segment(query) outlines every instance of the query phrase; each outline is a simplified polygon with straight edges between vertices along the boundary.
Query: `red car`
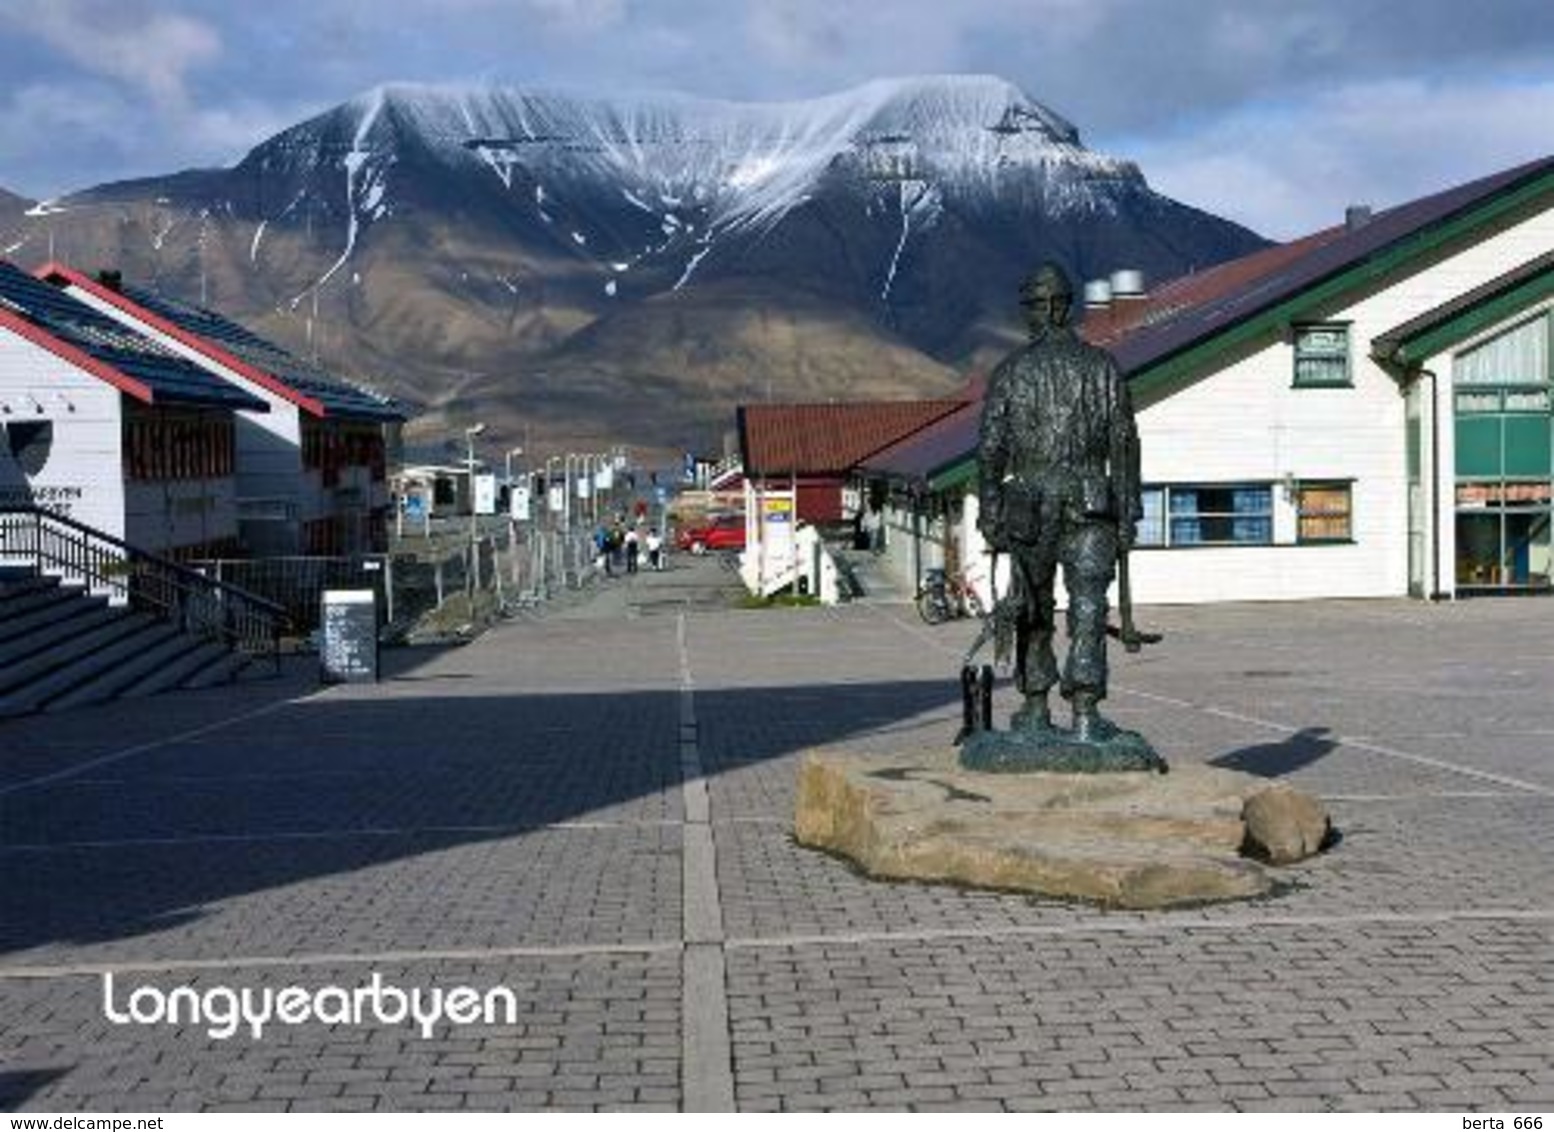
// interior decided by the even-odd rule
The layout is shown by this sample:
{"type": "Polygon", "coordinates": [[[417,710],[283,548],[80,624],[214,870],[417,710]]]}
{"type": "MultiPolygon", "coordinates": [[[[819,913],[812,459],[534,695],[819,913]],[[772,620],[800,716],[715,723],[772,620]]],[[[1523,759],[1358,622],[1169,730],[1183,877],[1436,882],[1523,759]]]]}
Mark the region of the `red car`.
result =
{"type": "Polygon", "coordinates": [[[746,545],[745,521],[743,515],[731,514],[714,517],[704,524],[681,529],[677,534],[676,545],[682,550],[687,550],[693,554],[702,554],[708,551],[732,551],[743,550],[746,545]]]}

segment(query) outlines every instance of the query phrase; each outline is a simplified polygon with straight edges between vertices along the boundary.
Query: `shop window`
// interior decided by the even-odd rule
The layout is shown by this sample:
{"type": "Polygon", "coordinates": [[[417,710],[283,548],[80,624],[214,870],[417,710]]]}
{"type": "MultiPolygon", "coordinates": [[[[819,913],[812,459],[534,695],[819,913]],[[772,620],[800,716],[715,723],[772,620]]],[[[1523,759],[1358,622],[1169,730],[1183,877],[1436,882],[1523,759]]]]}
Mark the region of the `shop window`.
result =
{"type": "Polygon", "coordinates": [[[1297,543],[1304,544],[1352,541],[1352,485],[1347,482],[1302,482],[1296,486],[1294,494],[1297,512],[1297,543]]]}
{"type": "Polygon", "coordinates": [[[1294,331],[1294,386],[1298,388],[1321,388],[1352,386],[1350,360],[1349,329],[1347,324],[1323,324],[1296,327],[1294,331]]]}

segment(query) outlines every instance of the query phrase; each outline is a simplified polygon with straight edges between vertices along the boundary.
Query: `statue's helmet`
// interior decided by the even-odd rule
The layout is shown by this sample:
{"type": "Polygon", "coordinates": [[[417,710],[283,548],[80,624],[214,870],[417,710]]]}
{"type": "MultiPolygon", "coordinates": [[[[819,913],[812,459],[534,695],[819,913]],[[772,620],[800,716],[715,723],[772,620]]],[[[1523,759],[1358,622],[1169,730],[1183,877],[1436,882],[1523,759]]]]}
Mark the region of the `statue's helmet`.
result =
{"type": "Polygon", "coordinates": [[[1021,285],[1021,305],[1032,307],[1050,300],[1056,300],[1066,306],[1072,301],[1073,291],[1067,275],[1060,266],[1047,260],[1021,285]]]}

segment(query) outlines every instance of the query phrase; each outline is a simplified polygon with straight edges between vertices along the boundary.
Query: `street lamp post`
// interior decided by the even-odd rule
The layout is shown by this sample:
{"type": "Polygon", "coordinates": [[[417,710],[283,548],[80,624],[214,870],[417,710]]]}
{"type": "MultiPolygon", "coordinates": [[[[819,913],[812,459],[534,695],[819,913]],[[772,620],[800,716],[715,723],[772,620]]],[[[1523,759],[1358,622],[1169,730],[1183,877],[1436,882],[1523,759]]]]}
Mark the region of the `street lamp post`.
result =
{"type": "Polygon", "coordinates": [[[516,583],[516,543],[517,521],[514,504],[516,489],[513,476],[513,456],[523,454],[524,450],[522,446],[514,446],[505,453],[505,476],[508,492],[508,520],[509,540],[508,551],[515,575],[516,583]]]}
{"type": "Polygon", "coordinates": [[[476,463],[474,441],[476,437],[483,434],[486,427],[482,421],[465,428],[468,496],[470,509],[470,569],[468,573],[468,582],[472,601],[478,567],[478,519],[475,500],[475,471],[476,463]]]}

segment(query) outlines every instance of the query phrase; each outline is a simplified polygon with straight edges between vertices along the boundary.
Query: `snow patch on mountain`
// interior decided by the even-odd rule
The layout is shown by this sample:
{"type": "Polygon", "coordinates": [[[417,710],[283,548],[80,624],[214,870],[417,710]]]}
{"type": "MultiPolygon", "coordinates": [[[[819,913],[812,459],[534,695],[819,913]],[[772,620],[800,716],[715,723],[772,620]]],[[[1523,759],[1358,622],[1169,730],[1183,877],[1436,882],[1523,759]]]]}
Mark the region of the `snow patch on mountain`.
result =
{"type": "MultiPolygon", "coordinates": [[[[316,293],[345,265],[354,250],[361,226],[357,197],[357,181],[374,153],[368,146],[370,133],[387,104],[387,88],[379,87],[369,94],[366,106],[358,122],[349,152],[344,157],[342,163],[346,172],[345,194],[347,215],[347,235],[344,249],[336,261],[309,287],[294,297],[290,304],[293,310],[310,291],[316,293]]],[[[383,200],[382,169],[372,170],[367,181],[360,208],[364,212],[373,212],[383,200]]]]}
{"type": "Polygon", "coordinates": [[[1082,208],[1095,201],[1089,182],[1141,178],[1131,164],[1085,150],[1074,127],[1006,81],[992,76],[931,76],[876,81],[827,97],[786,103],[736,103],[665,94],[628,99],[500,87],[463,88],[397,84],[380,87],[349,105],[357,119],[356,142],[346,160],[352,178],[366,159],[366,140],[375,122],[391,107],[393,121],[449,166],[478,164],[510,188],[519,169],[534,177],[536,204],[546,201],[540,179],[560,186],[610,184],[644,212],[659,212],[647,203],[656,198],[665,210],[704,207],[707,222],[719,230],[767,229],[800,204],[823,178],[840,172],[866,183],[914,179],[931,183],[948,197],[999,192],[1013,175],[1050,187],[1050,203],[1059,208],[1082,208]]]}

